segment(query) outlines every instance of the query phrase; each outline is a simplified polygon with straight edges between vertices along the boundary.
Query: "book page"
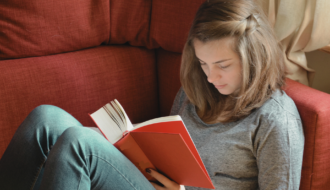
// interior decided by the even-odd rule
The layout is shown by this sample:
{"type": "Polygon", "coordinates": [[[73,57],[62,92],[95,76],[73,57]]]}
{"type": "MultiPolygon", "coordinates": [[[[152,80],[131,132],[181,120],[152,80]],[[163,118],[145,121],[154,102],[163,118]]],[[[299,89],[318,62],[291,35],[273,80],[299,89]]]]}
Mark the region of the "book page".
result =
{"type": "Polygon", "coordinates": [[[122,137],[123,132],[119,127],[113,120],[106,111],[103,107],[98,110],[90,115],[102,133],[110,143],[114,144],[116,142],[122,137]]]}
{"type": "Polygon", "coordinates": [[[149,120],[148,121],[137,124],[134,125],[134,130],[144,126],[150,125],[156,123],[166,122],[173,121],[182,121],[181,117],[179,115],[175,115],[173,116],[169,116],[161,117],[149,120]]]}
{"type": "Polygon", "coordinates": [[[129,119],[124,109],[121,105],[117,100],[116,98],[114,101],[114,102],[118,107],[122,113],[123,114],[123,118],[122,118],[125,122],[125,132],[126,130],[130,131],[134,128],[133,125],[129,119]]]}
{"type": "Polygon", "coordinates": [[[113,144],[119,140],[123,135],[124,132],[132,130],[134,128],[126,113],[120,103],[115,99],[115,100],[108,103],[98,110],[92,114],[90,114],[90,115],[102,133],[107,139],[107,140],[113,144]]]}

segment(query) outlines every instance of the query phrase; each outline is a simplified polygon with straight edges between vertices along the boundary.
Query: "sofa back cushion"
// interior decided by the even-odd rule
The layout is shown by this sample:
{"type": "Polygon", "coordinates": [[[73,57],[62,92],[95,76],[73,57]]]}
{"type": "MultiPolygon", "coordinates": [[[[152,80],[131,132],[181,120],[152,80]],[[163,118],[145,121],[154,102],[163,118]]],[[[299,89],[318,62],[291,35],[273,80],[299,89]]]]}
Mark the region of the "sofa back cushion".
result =
{"type": "Polygon", "coordinates": [[[74,51],[97,46],[103,44],[129,44],[133,46],[142,46],[149,49],[153,49],[161,47],[168,51],[181,53],[189,31],[190,26],[197,10],[200,5],[204,0],[165,0],[154,0],[150,1],[140,0],[97,0],[99,1],[89,0],[82,1],[76,0],[63,0],[59,2],[36,0],[32,1],[28,0],[0,0],[0,60],[38,56],[50,55],[74,51]]]}
{"type": "Polygon", "coordinates": [[[142,46],[147,47],[151,49],[159,47],[157,44],[150,42],[149,37],[149,30],[150,26],[151,16],[152,1],[140,0],[110,0],[110,39],[108,44],[122,44],[127,43],[133,46],[142,46]]]}
{"type": "Polygon", "coordinates": [[[164,49],[172,52],[181,53],[187,38],[192,22],[199,7],[205,0],[165,0],[152,0],[152,10],[150,32],[150,39],[164,49]]]}
{"type": "Polygon", "coordinates": [[[16,130],[27,115],[36,107],[42,104],[50,104],[58,106],[69,112],[81,122],[84,126],[96,126],[87,114],[95,111],[107,103],[111,100],[116,99],[122,104],[133,123],[141,122],[159,116],[155,54],[154,50],[150,50],[127,46],[101,46],[99,47],[68,53],[56,55],[1,61],[0,68],[1,72],[0,79],[0,100],[1,104],[0,109],[0,158],[16,130]]]}
{"type": "Polygon", "coordinates": [[[109,0],[83,0],[85,1],[75,0],[47,1],[40,0],[0,0],[0,59],[19,58],[54,54],[72,51],[100,45],[102,43],[108,42],[110,30],[109,13],[109,0]]]}

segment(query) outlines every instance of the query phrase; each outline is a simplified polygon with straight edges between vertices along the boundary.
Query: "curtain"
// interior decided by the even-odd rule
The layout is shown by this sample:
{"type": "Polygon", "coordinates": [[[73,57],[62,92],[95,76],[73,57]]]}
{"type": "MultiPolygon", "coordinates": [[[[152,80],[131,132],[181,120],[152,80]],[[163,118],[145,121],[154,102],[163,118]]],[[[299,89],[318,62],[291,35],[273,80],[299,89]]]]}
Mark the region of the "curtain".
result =
{"type": "Polygon", "coordinates": [[[330,53],[330,45],[326,46],[325,47],[320,49],[320,50],[325,52],[330,53]]]}
{"type": "Polygon", "coordinates": [[[323,48],[322,50],[330,52],[330,27],[330,0],[255,0],[260,4],[269,20],[270,23],[273,27],[277,37],[281,44],[284,50],[285,63],[287,67],[288,74],[287,77],[309,86],[311,87],[315,71],[308,67],[305,52],[312,51],[323,48]]]}

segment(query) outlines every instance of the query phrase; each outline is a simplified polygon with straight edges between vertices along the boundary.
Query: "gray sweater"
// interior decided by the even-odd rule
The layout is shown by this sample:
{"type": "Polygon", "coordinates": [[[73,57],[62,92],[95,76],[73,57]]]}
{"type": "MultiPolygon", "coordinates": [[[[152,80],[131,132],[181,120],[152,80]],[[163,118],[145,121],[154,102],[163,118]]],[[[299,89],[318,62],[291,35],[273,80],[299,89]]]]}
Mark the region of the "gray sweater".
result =
{"type": "MultiPolygon", "coordinates": [[[[279,189],[284,190],[288,189],[293,190],[299,189],[301,173],[304,143],[304,137],[302,125],[300,117],[296,107],[292,99],[283,92],[283,96],[280,91],[274,93],[270,99],[265,102],[263,106],[257,109],[245,118],[238,121],[224,124],[220,123],[212,124],[207,124],[202,121],[197,114],[194,106],[188,101],[185,93],[181,88],[176,97],[171,111],[171,115],[180,115],[184,122],[195,144],[216,189],[227,190],[234,190],[263,189],[272,190],[279,189]]],[[[187,185],[186,190],[195,190],[204,188],[188,187],[187,185]]]]}

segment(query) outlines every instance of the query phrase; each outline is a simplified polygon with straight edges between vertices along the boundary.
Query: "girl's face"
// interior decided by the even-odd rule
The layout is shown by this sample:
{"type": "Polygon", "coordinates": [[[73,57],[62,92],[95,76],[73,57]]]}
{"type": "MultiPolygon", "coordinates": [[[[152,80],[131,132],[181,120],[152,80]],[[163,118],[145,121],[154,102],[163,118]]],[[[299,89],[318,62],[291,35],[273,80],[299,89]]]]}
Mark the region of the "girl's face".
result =
{"type": "Polygon", "coordinates": [[[233,93],[238,91],[241,85],[242,81],[242,68],[240,58],[238,54],[233,50],[234,40],[233,38],[223,38],[219,40],[215,40],[204,43],[199,40],[195,39],[194,42],[195,53],[197,57],[200,62],[202,68],[207,77],[208,82],[213,84],[218,90],[221,94],[225,95],[229,95],[233,93]]]}

